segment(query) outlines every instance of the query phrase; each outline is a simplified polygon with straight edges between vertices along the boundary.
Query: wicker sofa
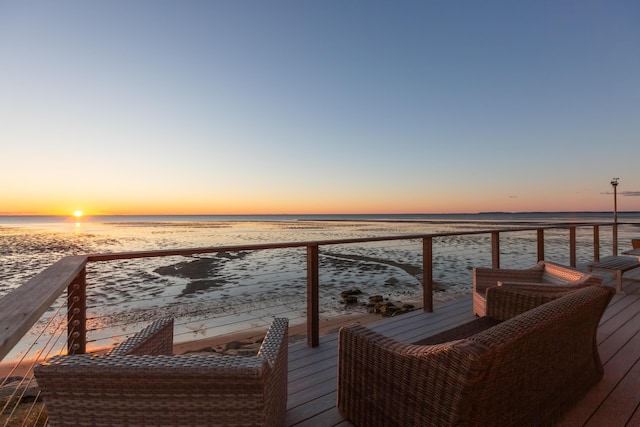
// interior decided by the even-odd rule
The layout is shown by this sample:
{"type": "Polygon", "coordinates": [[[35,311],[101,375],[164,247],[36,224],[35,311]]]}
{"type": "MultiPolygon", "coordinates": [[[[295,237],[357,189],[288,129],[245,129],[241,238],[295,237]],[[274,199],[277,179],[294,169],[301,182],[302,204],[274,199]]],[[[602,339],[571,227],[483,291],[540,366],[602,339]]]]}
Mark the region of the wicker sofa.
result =
{"type": "Polygon", "coordinates": [[[337,403],[340,414],[358,426],[507,426],[547,425],[553,422],[566,406],[574,401],[603,376],[603,372],[595,340],[599,321],[615,290],[608,287],[589,287],[567,292],[546,294],[495,287],[487,291],[487,316],[414,344],[400,342],[372,331],[361,325],[350,325],[341,329],[339,335],[338,393],[337,403]]]}
{"type": "Polygon", "coordinates": [[[162,319],[153,323],[106,355],[89,355],[57,356],[35,367],[34,373],[43,395],[50,426],[96,426],[129,425],[170,426],[200,425],[235,426],[280,426],[284,423],[287,395],[288,319],[276,318],[267,333],[257,356],[250,357],[201,354],[171,355],[173,343],[173,319],[162,319]]]}
{"type": "Polygon", "coordinates": [[[525,286],[529,288],[533,286],[542,291],[564,290],[561,288],[568,288],[575,289],[586,286],[602,285],[602,278],[598,275],[583,273],[573,268],[546,261],[540,261],[530,269],[507,269],[473,268],[473,308],[475,315],[484,316],[486,311],[485,293],[488,288],[499,285],[514,286],[525,286]]]}

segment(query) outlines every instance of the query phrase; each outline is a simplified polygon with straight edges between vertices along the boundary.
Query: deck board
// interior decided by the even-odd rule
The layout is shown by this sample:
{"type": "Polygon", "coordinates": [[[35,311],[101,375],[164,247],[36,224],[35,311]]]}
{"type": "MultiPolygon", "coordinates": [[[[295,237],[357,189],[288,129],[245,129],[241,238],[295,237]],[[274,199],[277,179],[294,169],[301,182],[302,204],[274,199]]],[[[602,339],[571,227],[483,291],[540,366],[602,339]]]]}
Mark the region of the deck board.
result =
{"type": "MultiPolygon", "coordinates": [[[[584,397],[565,413],[558,426],[625,426],[640,425],[640,396],[637,392],[640,381],[640,282],[640,271],[636,270],[624,277],[623,292],[615,295],[601,321],[597,338],[598,345],[605,372],[603,379],[586,393],[584,397]]],[[[322,337],[318,348],[308,348],[305,343],[297,343],[290,346],[289,386],[286,425],[299,427],[316,426],[348,427],[353,425],[341,417],[336,407],[337,356],[338,352],[337,331],[322,337]]],[[[367,325],[378,332],[402,341],[412,342],[461,324],[473,319],[471,295],[437,304],[432,314],[419,310],[395,317],[385,318],[367,325]]],[[[615,277],[604,275],[605,285],[615,287],[615,277]]]]}

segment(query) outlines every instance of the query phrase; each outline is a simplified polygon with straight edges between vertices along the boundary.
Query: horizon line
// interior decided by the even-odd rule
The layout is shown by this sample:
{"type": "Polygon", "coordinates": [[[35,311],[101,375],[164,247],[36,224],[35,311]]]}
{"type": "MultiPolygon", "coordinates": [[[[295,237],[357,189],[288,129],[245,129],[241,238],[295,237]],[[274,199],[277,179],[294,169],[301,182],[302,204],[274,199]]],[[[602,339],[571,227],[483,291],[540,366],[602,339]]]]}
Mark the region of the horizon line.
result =
{"type": "MultiPolygon", "coordinates": [[[[490,211],[468,212],[424,212],[418,213],[414,212],[394,213],[385,212],[377,213],[237,213],[229,214],[209,213],[205,214],[195,213],[191,214],[179,213],[153,213],[123,214],[119,213],[109,214],[87,214],[82,216],[87,217],[126,216],[306,216],[319,215],[323,216],[332,215],[347,215],[351,216],[356,215],[477,215],[500,214],[537,214],[560,213],[613,213],[613,211],[607,210],[602,211],[598,210],[577,210],[573,211],[490,211]]],[[[5,212],[0,214],[0,217],[72,217],[74,214],[52,214],[30,213],[11,213],[5,212]]],[[[630,210],[618,210],[617,213],[640,213],[640,211],[630,210]]]]}

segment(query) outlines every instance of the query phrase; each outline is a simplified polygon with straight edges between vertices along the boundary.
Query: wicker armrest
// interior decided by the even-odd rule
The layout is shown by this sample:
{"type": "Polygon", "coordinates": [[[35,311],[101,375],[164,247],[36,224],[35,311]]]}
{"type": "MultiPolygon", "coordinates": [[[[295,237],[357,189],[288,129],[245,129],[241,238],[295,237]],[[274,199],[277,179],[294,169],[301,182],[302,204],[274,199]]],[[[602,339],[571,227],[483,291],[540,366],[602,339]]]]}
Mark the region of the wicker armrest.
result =
{"type": "Polygon", "coordinates": [[[558,291],[557,287],[548,292],[541,292],[538,290],[532,290],[522,289],[520,285],[510,287],[505,285],[498,287],[498,286],[487,289],[487,306],[486,315],[496,320],[504,321],[523,313],[543,304],[566,295],[569,290],[565,289],[558,291]]]}
{"type": "Polygon", "coordinates": [[[173,330],[174,322],[173,318],[163,318],[155,321],[111,350],[107,355],[171,355],[173,348],[173,330]]]}
{"type": "Polygon", "coordinates": [[[597,286],[601,286],[603,279],[601,276],[594,274],[583,274],[583,276],[574,281],[570,282],[568,286],[574,287],[597,286]]]}
{"type": "Polygon", "coordinates": [[[271,364],[275,364],[282,355],[288,355],[288,318],[275,318],[267,332],[259,350],[258,354],[266,358],[271,364]]]}
{"type": "Polygon", "coordinates": [[[474,268],[473,274],[474,291],[483,293],[484,290],[490,287],[496,286],[498,281],[537,283],[541,282],[543,271],[540,269],[529,269],[525,270],[515,269],[503,269],[481,268],[474,268]]]}
{"type": "Polygon", "coordinates": [[[267,371],[270,378],[265,384],[265,391],[264,395],[265,403],[265,407],[269,409],[267,417],[269,418],[268,425],[278,425],[285,417],[287,401],[288,379],[288,318],[275,318],[268,330],[258,353],[258,357],[266,361],[265,371],[267,371]]]}
{"type": "MultiPolygon", "coordinates": [[[[545,261],[544,264],[545,265],[542,279],[542,283],[547,283],[559,285],[571,286],[583,284],[587,281],[598,280],[592,276],[578,270],[576,268],[545,261]]],[[[600,284],[595,282],[591,284],[600,284]]],[[[588,285],[592,283],[587,283],[588,285]]]]}
{"type": "Polygon", "coordinates": [[[498,282],[498,286],[508,289],[516,291],[541,292],[546,293],[565,293],[573,289],[577,289],[585,285],[573,287],[541,283],[513,282],[498,282]]]}
{"type": "Polygon", "coordinates": [[[472,405],[460,404],[473,399],[473,385],[482,382],[481,370],[477,366],[491,361],[491,352],[487,346],[468,340],[455,341],[443,344],[422,346],[403,343],[377,333],[361,325],[351,325],[340,329],[339,335],[338,384],[338,407],[341,414],[358,425],[379,425],[383,423],[402,426],[455,425],[468,416],[460,411],[472,410],[472,405]]]}
{"type": "Polygon", "coordinates": [[[601,286],[604,279],[600,276],[595,274],[587,274],[583,280],[582,278],[582,283],[586,286],[601,286]]]}

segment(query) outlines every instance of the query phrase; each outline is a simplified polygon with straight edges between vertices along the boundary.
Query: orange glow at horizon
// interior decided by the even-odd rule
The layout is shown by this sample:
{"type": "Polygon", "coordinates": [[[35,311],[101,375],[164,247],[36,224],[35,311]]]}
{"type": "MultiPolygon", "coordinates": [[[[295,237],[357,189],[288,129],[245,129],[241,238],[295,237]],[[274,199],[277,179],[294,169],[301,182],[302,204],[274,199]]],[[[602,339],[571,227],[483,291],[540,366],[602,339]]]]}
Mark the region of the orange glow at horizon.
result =
{"type": "MultiPolygon", "coordinates": [[[[444,191],[431,191],[422,193],[414,188],[407,190],[399,188],[394,192],[382,193],[376,189],[347,190],[342,192],[335,190],[273,191],[256,194],[248,191],[239,191],[223,194],[187,191],[158,194],[100,194],[67,196],[63,194],[22,194],[18,197],[7,197],[2,215],[54,215],[88,219],[95,216],[124,215],[235,215],[328,214],[421,214],[471,213],[495,211],[515,212],[606,211],[611,209],[611,198],[599,193],[595,195],[591,192],[550,194],[546,192],[523,190],[515,195],[497,194],[480,191],[468,191],[451,194],[444,191]]],[[[632,198],[620,200],[620,210],[637,210],[632,198]]]]}

